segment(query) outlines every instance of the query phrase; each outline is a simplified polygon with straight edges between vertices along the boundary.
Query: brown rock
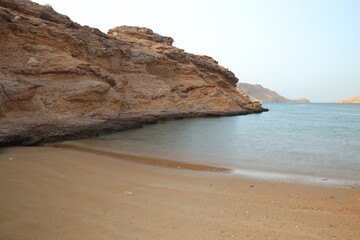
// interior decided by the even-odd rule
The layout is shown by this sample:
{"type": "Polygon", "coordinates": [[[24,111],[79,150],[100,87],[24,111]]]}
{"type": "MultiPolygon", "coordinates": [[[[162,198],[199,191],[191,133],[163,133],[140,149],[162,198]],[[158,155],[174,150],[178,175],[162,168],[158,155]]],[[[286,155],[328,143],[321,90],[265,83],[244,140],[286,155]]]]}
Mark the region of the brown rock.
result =
{"type": "Polygon", "coordinates": [[[110,85],[106,83],[98,81],[84,80],[77,83],[71,84],[66,85],[60,89],[61,95],[65,100],[72,101],[98,101],[105,100],[104,95],[109,91],[110,87],[110,85]]]}
{"type": "Polygon", "coordinates": [[[232,72],[218,64],[211,57],[194,55],[172,46],[173,39],[159,35],[146,28],[122,26],[111,29],[107,35],[96,29],[74,23],[66,16],[57,13],[50,7],[42,6],[26,0],[0,0],[0,144],[29,144],[90,136],[105,132],[118,130],[156,121],[156,119],[169,119],[190,117],[243,114],[265,111],[257,104],[253,105],[245,93],[239,94],[235,87],[238,80],[232,72]]]}
{"type": "Polygon", "coordinates": [[[34,97],[37,86],[33,84],[29,83],[25,81],[14,81],[4,80],[2,81],[1,82],[1,86],[3,90],[3,93],[10,102],[15,101],[27,100],[31,100],[34,97]]]}
{"type": "Polygon", "coordinates": [[[167,45],[171,46],[174,40],[170,37],[165,37],[155,33],[150,29],[144,27],[128,26],[120,26],[109,30],[108,33],[111,36],[117,37],[121,38],[121,35],[127,35],[134,38],[140,39],[144,39],[159,43],[163,43],[167,45]]]}

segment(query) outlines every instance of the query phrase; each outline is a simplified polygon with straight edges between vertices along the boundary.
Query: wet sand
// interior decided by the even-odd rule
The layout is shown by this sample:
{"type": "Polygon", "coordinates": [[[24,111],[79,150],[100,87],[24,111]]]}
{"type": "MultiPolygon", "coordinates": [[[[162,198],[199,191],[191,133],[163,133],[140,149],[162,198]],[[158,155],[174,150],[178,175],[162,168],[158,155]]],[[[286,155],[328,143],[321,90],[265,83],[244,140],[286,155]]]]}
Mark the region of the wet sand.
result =
{"type": "Polygon", "coordinates": [[[60,148],[72,149],[89,153],[92,153],[104,156],[116,158],[122,160],[158,166],[169,168],[184,169],[200,171],[221,172],[231,172],[231,169],[227,168],[223,168],[214,166],[195,164],[166,159],[150,157],[138,155],[116,152],[106,149],[96,148],[92,148],[70,141],[60,143],[51,143],[46,145],[49,146],[60,148]]]}
{"type": "Polygon", "coordinates": [[[346,188],[263,181],[246,178],[227,173],[187,170],[161,167],[134,162],[119,160],[120,156],[110,156],[71,149],[44,147],[14,147],[0,149],[0,239],[126,239],[176,239],[292,239],[360,239],[360,187],[346,188]]]}

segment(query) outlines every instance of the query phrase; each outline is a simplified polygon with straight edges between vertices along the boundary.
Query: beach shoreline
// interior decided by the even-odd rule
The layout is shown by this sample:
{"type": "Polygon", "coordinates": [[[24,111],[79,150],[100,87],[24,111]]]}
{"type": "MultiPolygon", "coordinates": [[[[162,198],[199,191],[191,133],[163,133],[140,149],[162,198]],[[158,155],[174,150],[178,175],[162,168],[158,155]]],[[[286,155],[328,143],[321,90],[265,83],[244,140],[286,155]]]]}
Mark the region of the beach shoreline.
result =
{"type": "Polygon", "coordinates": [[[122,161],[117,158],[71,149],[47,147],[12,147],[0,149],[0,239],[360,239],[360,190],[358,185],[348,189],[334,186],[310,185],[285,182],[274,182],[218,172],[198,171],[162,167],[127,161],[122,161]]]}
{"type": "Polygon", "coordinates": [[[243,176],[243,177],[259,179],[275,182],[284,182],[304,184],[326,185],[338,187],[350,188],[353,186],[360,185],[360,181],[355,179],[324,176],[318,175],[307,175],[289,171],[276,171],[267,169],[243,167],[242,168],[216,165],[195,163],[188,161],[181,161],[177,159],[171,159],[142,155],[140,153],[130,152],[125,152],[121,150],[100,147],[88,146],[80,142],[74,141],[64,141],[66,142],[52,143],[45,144],[42,146],[76,150],[99,155],[116,158],[122,160],[156,166],[159,166],[167,168],[184,169],[190,170],[227,173],[243,176]]]}

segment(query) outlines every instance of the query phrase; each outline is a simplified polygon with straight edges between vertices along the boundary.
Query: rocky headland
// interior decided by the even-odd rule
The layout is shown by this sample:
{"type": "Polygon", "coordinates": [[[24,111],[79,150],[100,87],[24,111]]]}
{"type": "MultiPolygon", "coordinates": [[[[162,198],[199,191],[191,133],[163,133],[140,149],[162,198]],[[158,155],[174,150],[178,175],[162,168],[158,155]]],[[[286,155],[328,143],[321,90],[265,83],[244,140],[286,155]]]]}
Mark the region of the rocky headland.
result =
{"type": "Polygon", "coordinates": [[[349,103],[356,104],[360,104],[360,95],[356,96],[354,96],[349,98],[337,101],[335,102],[338,103],[349,103]]]}
{"type": "Polygon", "coordinates": [[[264,88],[262,85],[258,84],[251,84],[241,82],[237,84],[238,88],[242,89],[245,93],[249,95],[250,99],[250,100],[255,101],[263,102],[280,103],[310,103],[310,100],[306,98],[295,99],[295,100],[288,99],[280,95],[276,92],[267,88],[264,88]]]}
{"type": "Polygon", "coordinates": [[[62,140],[82,138],[104,133],[139,127],[143,124],[152,123],[163,120],[193,117],[230,115],[257,113],[267,110],[258,104],[254,104],[245,93],[236,91],[237,78],[232,72],[221,66],[211,57],[191,54],[173,46],[173,39],[159,35],[147,28],[123,26],[113,28],[106,34],[97,29],[75,23],[68,17],[58,13],[49,6],[44,6],[25,0],[0,0],[0,145],[31,145],[62,140]]]}

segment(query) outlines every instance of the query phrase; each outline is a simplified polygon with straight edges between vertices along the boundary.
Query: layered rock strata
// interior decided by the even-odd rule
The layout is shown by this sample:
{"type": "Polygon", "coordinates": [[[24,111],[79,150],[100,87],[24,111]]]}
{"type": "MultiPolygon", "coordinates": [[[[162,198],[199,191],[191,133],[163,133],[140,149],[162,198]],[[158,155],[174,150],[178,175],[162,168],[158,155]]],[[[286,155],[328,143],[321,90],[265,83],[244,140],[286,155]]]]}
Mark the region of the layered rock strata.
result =
{"type": "Polygon", "coordinates": [[[146,28],[124,26],[113,28],[106,34],[97,29],[75,23],[67,17],[56,12],[50,6],[42,6],[27,0],[0,0],[0,145],[11,144],[33,145],[39,143],[86,137],[113,131],[136,127],[161,120],[190,117],[245,114],[265,111],[261,106],[253,104],[245,93],[240,94],[235,88],[238,80],[232,72],[221,66],[211,57],[191,54],[173,46],[173,39],[159,35],[146,28]]]}

